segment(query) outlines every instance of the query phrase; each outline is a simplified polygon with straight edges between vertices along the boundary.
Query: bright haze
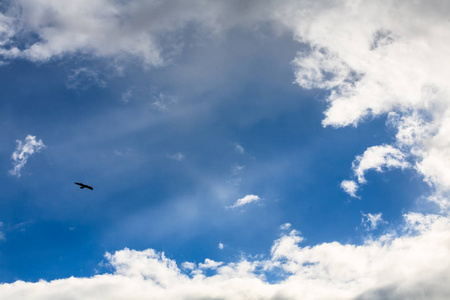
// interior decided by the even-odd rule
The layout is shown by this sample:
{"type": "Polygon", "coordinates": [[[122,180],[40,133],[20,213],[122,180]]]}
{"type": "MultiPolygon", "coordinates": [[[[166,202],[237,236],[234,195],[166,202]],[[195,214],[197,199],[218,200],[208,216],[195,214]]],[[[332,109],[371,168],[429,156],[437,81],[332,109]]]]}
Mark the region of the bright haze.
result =
{"type": "Polygon", "coordinates": [[[263,0],[172,1],[112,0],[8,0],[0,3],[0,166],[0,298],[10,300],[101,299],[450,299],[450,42],[450,1],[263,0]],[[93,186],[94,190],[80,189],[74,181],[93,186]]]}

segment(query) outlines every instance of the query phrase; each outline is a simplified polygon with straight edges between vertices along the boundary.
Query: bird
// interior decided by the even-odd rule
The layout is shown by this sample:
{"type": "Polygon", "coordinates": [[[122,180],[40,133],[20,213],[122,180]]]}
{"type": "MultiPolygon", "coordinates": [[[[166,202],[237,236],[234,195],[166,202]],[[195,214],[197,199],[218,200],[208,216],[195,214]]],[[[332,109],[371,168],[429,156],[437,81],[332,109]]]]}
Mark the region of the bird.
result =
{"type": "Polygon", "coordinates": [[[86,188],[92,190],[93,190],[93,187],[90,186],[82,183],[76,182],[74,183],[80,186],[80,189],[82,189],[86,188]]]}

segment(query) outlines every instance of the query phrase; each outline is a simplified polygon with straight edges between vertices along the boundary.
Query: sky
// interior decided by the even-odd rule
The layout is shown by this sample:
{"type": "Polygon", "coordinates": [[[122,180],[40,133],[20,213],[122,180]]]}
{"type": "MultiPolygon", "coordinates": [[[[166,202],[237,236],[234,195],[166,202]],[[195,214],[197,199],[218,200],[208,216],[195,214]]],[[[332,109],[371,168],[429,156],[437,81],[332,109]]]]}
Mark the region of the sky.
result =
{"type": "Polygon", "coordinates": [[[443,1],[284,0],[207,1],[109,0],[10,0],[0,2],[0,215],[0,299],[273,299],[450,299],[450,257],[450,66],[447,58],[450,51],[450,4],[443,1]],[[89,184],[94,190],[80,189],[74,182],[89,184]]]}

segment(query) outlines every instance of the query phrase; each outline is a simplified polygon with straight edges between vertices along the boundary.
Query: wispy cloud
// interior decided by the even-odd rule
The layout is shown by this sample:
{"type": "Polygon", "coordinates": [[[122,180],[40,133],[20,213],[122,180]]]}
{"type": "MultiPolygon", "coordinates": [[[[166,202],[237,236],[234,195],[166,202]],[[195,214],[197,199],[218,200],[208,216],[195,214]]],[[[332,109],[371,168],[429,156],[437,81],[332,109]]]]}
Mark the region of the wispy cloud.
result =
{"type": "Polygon", "coordinates": [[[38,152],[42,149],[46,147],[42,141],[43,140],[36,140],[36,136],[28,135],[23,142],[17,139],[17,146],[16,151],[14,151],[11,157],[13,161],[13,169],[8,172],[13,175],[19,177],[21,176],[21,171],[27,162],[28,158],[36,152],[38,152]]]}
{"type": "Polygon", "coordinates": [[[2,229],[3,229],[3,224],[4,226],[3,222],[0,222],[0,241],[2,241],[6,240],[5,234],[4,233],[2,229]]]}
{"type": "Polygon", "coordinates": [[[245,152],[245,150],[243,146],[238,143],[235,143],[234,146],[236,152],[240,154],[244,154],[245,152]]]}
{"type": "Polygon", "coordinates": [[[70,89],[81,90],[86,90],[93,86],[105,87],[107,82],[100,78],[99,73],[89,68],[83,67],[84,68],[73,69],[69,75],[67,80],[66,87],[70,89]]]}
{"type": "Polygon", "coordinates": [[[120,101],[123,104],[128,104],[130,102],[134,95],[134,93],[133,89],[130,88],[123,93],[122,94],[120,101]]]}
{"type": "Polygon", "coordinates": [[[244,171],[245,166],[236,164],[234,166],[233,164],[232,171],[232,175],[236,175],[239,174],[243,169],[244,171]]]}
{"type": "Polygon", "coordinates": [[[179,152],[177,152],[177,153],[169,155],[167,155],[167,157],[173,160],[179,161],[179,162],[184,160],[185,159],[185,155],[183,153],[179,152]]]}
{"type": "Polygon", "coordinates": [[[292,226],[291,223],[284,223],[286,224],[282,224],[280,227],[280,230],[290,230],[292,226]]]}
{"type": "Polygon", "coordinates": [[[122,150],[116,149],[114,149],[113,152],[115,155],[123,157],[124,156],[128,156],[132,154],[133,153],[133,149],[131,148],[126,148],[122,150]]]}
{"type": "Polygon", "coordinates": [[[238,199],[232,206],[226,207],[232,209],[240,207],[248,204],[253,202],[257,202],[261,200],[259,196],[251,194],[250,195],[246,195],[245,197],[238,199]]]}
{"type": "Polygon", "coordinates": [[[166,111],[170,105],[176,103],[176,99],[173,97],[164,93],[160,93],[158,94],[153,96],[153,101],[151,104],[152,107],[157,110],[162,111],[166,111]]]}
{"type": "Polygon", "coordinates": [[[365,214],[366,213],[361,212],[362,216],[362,220],[361,221],[366,230],[369,231],[377,229],[380,224],[385,224],[388,222],[382,219],[382,213],[374,214],[369,213],[365,214]]]}

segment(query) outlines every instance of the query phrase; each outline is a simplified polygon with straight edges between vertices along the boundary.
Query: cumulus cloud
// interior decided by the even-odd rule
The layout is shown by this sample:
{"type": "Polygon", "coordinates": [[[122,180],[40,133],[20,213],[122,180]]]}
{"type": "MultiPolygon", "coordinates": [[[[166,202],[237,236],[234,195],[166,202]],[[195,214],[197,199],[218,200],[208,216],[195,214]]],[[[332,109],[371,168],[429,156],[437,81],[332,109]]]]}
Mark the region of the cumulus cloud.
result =
{"type": "Polygon", "coordinates": [[[21,171],[27,162],[28,158],[36,152],[38,152],[42,149],[46,147],[42,141],[43,140],[36,140],[36,136],[28,135],[27,136],[24,141],[17,140],[17,148],[13,153],[11,157],[13,161],[13,168],[9,172],[13,175],[19,177],[21,176],[21,171]]]}
{"type": "Polygon", "coordinates": [[[301,246],[303,239],[296,230],[292,230],[283,235],[273,243],[270,256],[266,259],[250,259],[244,257],[235,262],[222,263],[207,259],[204,264],[182,263],[180,269],[176,261],[168,258],[164,254],[151,249],[140,251],[125,249],[106,255],[107,263],[113,268],[113,272],[86,278],[69,278],[50,281],[27,282],[21,281],[0,284],[0,294],[7,299],[30,299],[43,300],[67,298],[74,299],[85,299],[87,295],[96,299],[147,299],[150,295],[157,299],[353,299],[448,299],[450,295],[450,287],[448,286],[450,262],[448,254],[450,250],[450,220],[445,217],[432,215],[411,214],[406,216],[403,228],[374,240],[369,240],[361,245],[343,244],[336,242],[322,244],[314,246],[301,246]],[[278,282],[270,282],[265,279],[274,274],[282,277],[278,282]],[[183,269],[189,271],[188,275],[183,269]]]}
{"type": "Polygon", "coordinates": [[[364,227],[369,231],[377,229],[377,227],[381,224],[385,224],[388,222],[382,219],[382,213],[373,214],[369,213],[365,214],[366,213],[361,212],[362,216],[362,220],[361,221],[364,227]]]}
{"type": "Polygon", "coordinates": [[[189,262],[183,262],[182,264],[182,268],[187,270],[191,270],[195,269],[196,265],[195,263],[189,262]]]}
{"type": "Polygon", "coordinates": [[[203,263],[199,263],[198,266],[201,269],[217,269],[219,266],[223,264],[223,262],[217,262],[213,260],[209,259],[205,259],[205,262],[203,263]]]}
{"type": "Polygon", "coordinates": [[[352,164],[352,166],[354,173],[357,177],[359,183],[365,183],[366,181],[364,176],[367,171],[373,169],[378,172],[382,172],[384,168],[399,168],[403,169],[409,167],[409,163],[405,159],[405,155],[399,150],[389,145],[384,145],[380,146],[374,146],[369,148],[364,152],[362,156],[357,156],[355,160],[352,164]]]}
{"type": "Polygon", "coordinates": [[[219,243],[218,245],[218,249],[222,250],[223,248],[224,250],[224,244],[223,243],[219,243]]]}
{"type": "Polygon", "coordinates": [[[357,198],[359,197],[356,194],[357,191],[359,187],[357,183],[355,181],[351,180],[343,180],[341,183],[341,187],[346,193],[352,197],[357,198]]]}
{"type": "Polygon", "coordinates": [[[406,167],[403,154],[410,157],[416,170],[423,175],[427,182],[441,192],[450,192],[450,155],[448,150],[450,121],[450,90],[446,82],[450,75],[450,68],[442,64],[450,50],[450,44],[442,42],[450,38],[450,25],[444,12],[449,9],[449,4],[441,1],[394,2],[390,1],[319,1],[307,6],[302,2],[297,2],[274,11],[275,18],[293,31],[297,40],[310,45],[311,50],[299,53],[293,61],[296,71],[296,82],[305,88],[319,88],[329,90],[328,102],[329,106],[325,113],[323,125],[338,127],[355,125],[371,117],[387,114],[395,116],[396,122],[389,122],[398,132],[392,145],[383,145],[371,149],[378,151],[378,162],[365,167],[357,161],[356,171],[360,183],[365,181],[363,172],[372,168],[379,171],[383,167],[406,167]]]}
{"type": "MultiPolygon", "coordinates": [[[[372,146],[365,151],[362,156],[357,156],[351,165],[354,173],[357,178],[359,184],[363,184],[366,183],[365,175],[368,170],[375,170],[378,172],[383,172],[383,169],[399,168],[404,169],[410,167],[410,165],[406,160],[406,155],[401,150],[397,149],[390,145],[383,145],[379,146],[372,146]]],[[[352,197],[358,198],[356,193],[360,186],[353,180],[343,180],[341,183],[341,188],[352,197]]]]}
{"type": "Polygon", "coordinates": [[[297,82],[307,88],[315,87],[333,89],[329,99],[330,107],[326,113],[325,125],[342,126],[359,122],[364,117],[388,112],[401,107],[426,108],[430,103],[441,91],[444,76],[448,74],[448,69],[438,67],[449,47],[441,41],[449,33],[447,24],[442,22],[445,17],[441,10],[447,8],[447,4],[437,1],[430,2],[420,1],[414,3],[402,3],[398,6],[391,1],[381,1],[376,3],[341,1],[320,2],[307,7],[299,3],[299,9],[286,9],[279,13],[280,20],[294,31],[299,40],[314,45],[313,51],[302,60],[302,53],[294,63],[300,70],[297,82]],[[415,28],[420,24],[424,31],[418,32],[415,28]],[[421,14],[421,21],[411,17],[421,14]],[[320,74],[313,76],[306,76],[302,74],[320,74]],[[303,62],[309,60],[308,65],[303,62]],[[410,71],[413,64],[414,70],[410,71]],[[337,34],[326,34],[332,32],[337,34]]]}
{"type": "Polygon", "coordinates": [[[237,200],[233,205],[228,207],[232,209],[243,206],[253,202],[256,202],[261,200],[259,196],[251,194],[250,195],[246,195],[246,196],[237,200]]]}

